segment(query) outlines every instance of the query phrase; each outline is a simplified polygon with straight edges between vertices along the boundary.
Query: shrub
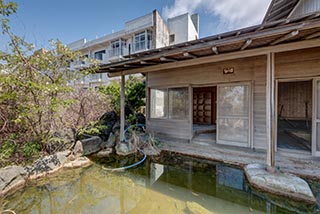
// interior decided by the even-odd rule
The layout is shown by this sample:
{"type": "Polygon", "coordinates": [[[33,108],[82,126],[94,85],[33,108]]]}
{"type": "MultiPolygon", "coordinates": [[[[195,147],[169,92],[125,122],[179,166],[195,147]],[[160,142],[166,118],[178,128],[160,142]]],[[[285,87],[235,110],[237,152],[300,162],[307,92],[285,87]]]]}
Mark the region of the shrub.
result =
{"type": "Polygon", "coordinates": [[[27,142],[23,147],[22,152],[24,156],[29,158],[30,157],[34,157],[32,156],[38,155],[41,150],[41,145],[39,143],[35,142],[27,142]]]}
{"type": "Polygon", "coordinates": [[[9,141],[5,141],[0,147],[0,160],[7,159],[11,157],[15,152],[16,151],[16,147],[15,144],[9,141]]]}

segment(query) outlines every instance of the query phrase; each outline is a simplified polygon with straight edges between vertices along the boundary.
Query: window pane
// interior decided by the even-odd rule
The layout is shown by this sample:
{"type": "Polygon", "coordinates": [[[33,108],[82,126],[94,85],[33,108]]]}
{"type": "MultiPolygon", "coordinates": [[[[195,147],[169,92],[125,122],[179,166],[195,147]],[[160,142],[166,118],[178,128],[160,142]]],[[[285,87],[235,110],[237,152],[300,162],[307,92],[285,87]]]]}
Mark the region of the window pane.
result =
{"type": "Polygon", "coordinates": [[[150,113],[151,118],[166,118],[167,116],[167,94],[167,90],[165,89],[161,90],[155,89],[151,89],[150,106],[150,113]]]}
{"type": "Polygon", "coordinates": [[[172,119],[188,119],[189,113],[189,105],[188,88],[172,88],[174,89],[169,89],[169,118],[172,119]]]}
{"type": "Polygon", "coordinates": [[[219,99],[220,103],[219,108],[219,115],[222,116],[247,116],[249,111],[249,87],[244,85],[240,86],[228,86],[220,87],[219,90],[219,99]]]}
{"type": "Polygon", "coordinates": [[[224,140],[238,142],[243,142],[247,143],[248,141],[248,133],[249,124],[247,119],[220,119],[218,120],[219,132],[219,138],[220,140],[224,140]]]}

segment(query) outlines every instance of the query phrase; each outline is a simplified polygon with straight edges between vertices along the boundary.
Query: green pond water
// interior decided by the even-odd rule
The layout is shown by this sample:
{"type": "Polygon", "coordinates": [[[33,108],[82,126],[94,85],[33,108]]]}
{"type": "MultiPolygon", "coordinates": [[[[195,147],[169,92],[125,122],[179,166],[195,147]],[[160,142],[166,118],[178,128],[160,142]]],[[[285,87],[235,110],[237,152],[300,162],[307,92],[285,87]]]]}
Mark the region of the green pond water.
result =
{"type": "MultiPolygon", "coordinates": [[[[320,213],[317,206],[295,202],[289,199],[273,196],[256,191],[248,185],[242,170],[213,162],[178,156],[161,154],[161,157],[149,159],[142,165],[136,168],[120,172],[111,172],[105,169],[109,167],[115,167],[115,161],[102,161],[86,168],[63,171],[57,175],[31,182],[27,187],[4,199],[2,207],[14,210],[17,214],[24,213],[32,213],[36,214],[45,213],[66,213],[70,214],[77,213],[110,213],[149,214],[192,213],[308,213],[320,213]]],[[[313,189],[318,196],[319,183],[311,183],[313,189]]],[[[116,165],[124,165],[128,164],[126,160],[118,161],[116,165]]]]}

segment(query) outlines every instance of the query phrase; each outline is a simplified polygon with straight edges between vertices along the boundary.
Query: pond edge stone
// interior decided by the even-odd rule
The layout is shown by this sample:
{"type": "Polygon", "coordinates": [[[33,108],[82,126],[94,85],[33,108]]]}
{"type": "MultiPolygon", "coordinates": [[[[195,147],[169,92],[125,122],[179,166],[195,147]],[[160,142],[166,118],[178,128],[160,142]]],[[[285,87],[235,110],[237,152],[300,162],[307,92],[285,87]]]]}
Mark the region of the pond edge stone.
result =
{"type": "Polygon", "coordinates": [[[76,157],[68,150],[51,155],[42,157],[35,161],[32,165],[24,167],[15,165],[5,167],[0,169],[0,198],[13,193],[26,185],[29,180],[33,180],[37,179],[42,178],[48,175],[53,174],[63,169],[71,169],[90,166],[93,163],[86,157],[76,157]]]}
{"type": "Polygon", "coordinates": [[[266,170],[267,166],[262,164],[250,164],[244,167],[244,171],[249,182],[252,186],[263,191],[279,195],[288,197],[298,201],[302,201],[308,203],[315,204],[316,200],[310,188],[308,183],[304,180],[292,174],[276,171],[275,173],[271,173],[266,170]]]}

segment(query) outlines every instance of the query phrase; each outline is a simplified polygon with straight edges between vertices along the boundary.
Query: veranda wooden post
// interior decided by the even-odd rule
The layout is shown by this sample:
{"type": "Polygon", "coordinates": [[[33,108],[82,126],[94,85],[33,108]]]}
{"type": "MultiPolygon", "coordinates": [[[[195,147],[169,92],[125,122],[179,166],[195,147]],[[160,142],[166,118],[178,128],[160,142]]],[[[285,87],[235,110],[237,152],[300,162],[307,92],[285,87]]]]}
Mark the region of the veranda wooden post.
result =
{"type": "Polygon", "coordinates": [[[266,117],[267,147],[267,162],[268,170],[272,172],[275,170],[275,116],[275,96],[274,91],[275,93],[274,80],[275,82],[274,74],[275,70],[274,61],[274,53],[271,52],[267,54],[267,74],[266,83],[266,117]]]}
{"type": "Polygon", "coordinates": [[[121,75],[121,84],[120,101],[120,141],[124,141],[123,136],[125,124],[125,75],[121,75]]]}

